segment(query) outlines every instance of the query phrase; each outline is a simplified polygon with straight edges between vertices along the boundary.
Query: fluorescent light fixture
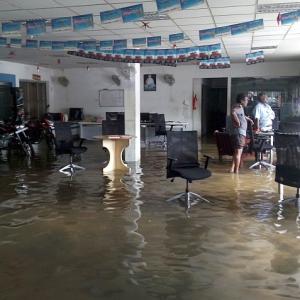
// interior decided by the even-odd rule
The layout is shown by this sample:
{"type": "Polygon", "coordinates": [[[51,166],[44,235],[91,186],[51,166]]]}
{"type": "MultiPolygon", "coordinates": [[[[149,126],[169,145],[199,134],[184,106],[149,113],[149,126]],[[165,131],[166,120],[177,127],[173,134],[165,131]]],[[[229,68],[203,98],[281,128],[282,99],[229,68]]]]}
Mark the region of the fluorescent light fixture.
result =
{"type": "Polygon", "coordinates": [[[164,20],[169,20],[170,18],[167,14],[163,14],[158,12],[145,12],[143,18],[139,19],[139,21],[147,21],[164,20]]]}
{"type": "Polygon", "coordinates": [[[293,2],[291,3],[282,3],[264,4],[259,4],[257,9],[257,13],[279,13],[286,12],[295,11],[300,9],[300,2],[293,2]]]}
{"type": "Polygon", "coordinates": [[[269,50],[276,49],[279,47],[277,46],[262,46],[260,47],[252,47],[251,50],[269,50]]]}

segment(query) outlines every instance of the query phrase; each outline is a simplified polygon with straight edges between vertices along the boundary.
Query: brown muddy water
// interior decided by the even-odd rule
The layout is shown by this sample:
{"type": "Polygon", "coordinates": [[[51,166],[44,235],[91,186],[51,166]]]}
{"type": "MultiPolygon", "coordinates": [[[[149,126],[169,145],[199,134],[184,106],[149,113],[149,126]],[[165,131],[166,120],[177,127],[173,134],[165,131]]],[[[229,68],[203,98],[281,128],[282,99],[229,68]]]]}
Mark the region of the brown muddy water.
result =
{"type": "MultiPolygon", "coordinates": [[[[213,201],[212,205],[204,203],[192,207],[188,215],[182,206],[165,202],[169,197],[184,190],[185,182],[178,178],[172,184],[165,177],[166,153],[161,151],[143,151],[141,172],[129,174],[119,173],[102,174],[101,167],[105,158],[98,144],[90,142],[88,152],[84,154],[80,163],[87,170],[77,174],[72,181],[57,171],[67,161],[67,157],[55,159],[52,155],[42,150],[32,161],[14,158],[9,161],[3,156],[0,165],[0,300],[29,299],[55,300],[132,299],[265,299],[300,299],[300,222],[297,223],[298,209],[292,204],[280,209],[277,204],[278,196],[273,172],[262,170],[247,170],[247,164],[252,163],[250,159],[239,175],[228,174],[229,160],[221,163],[215,158],[209,166],[213,174],[209,179],[192,183],[191,190],[213,201]]],[[[217,156],[213,145],[206,145],[204,151],[217,156]]],[[[294,189],[286,189],[286,196],[295,195],[294,189]]]]}

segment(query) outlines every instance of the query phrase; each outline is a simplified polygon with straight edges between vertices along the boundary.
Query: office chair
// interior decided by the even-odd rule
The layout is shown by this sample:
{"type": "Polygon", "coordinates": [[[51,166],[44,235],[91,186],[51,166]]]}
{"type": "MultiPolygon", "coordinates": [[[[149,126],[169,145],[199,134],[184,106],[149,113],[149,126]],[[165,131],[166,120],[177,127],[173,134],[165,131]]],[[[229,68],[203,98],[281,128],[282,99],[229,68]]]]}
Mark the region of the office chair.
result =
{"type": "Polygon", "coordinates": [[[300,196],[299,192],[300,184],[300,133],[289,133],[275,132],[275,144],[277,160],[276,167],[275,181],[280,184],[285,185],[296,188],[296,197],[287,199],[280,199],[280,203],[284,204],[293,201],[297,204],[297,201],[300,209],[300,196]]]}
{"type": "Polygon", "coordinates": [[[177,200],[182,201],[184,195],[184,203],[187,210],[193,205],[197,204],[201,200],[210,203],[207,199],[195,193],[189,191],[189,183],[195,180],[202,180],[211,176],[211,172],[207,170],[208,162],[210,157],[205,155],[206,159],[204,167],[200,167],[198,160],[198,148],[197,131],[169,131],[167,134],[167,178],[171,178],[172,183],[175,177],[180,177],[186,180],[186,188],[185,192],[179,194],[167,200],[168,202],[177,200]]]}
{"type": "Polygon", "coordinates": [[[86,152],[87,148],[82,146],[83,139],[81,139],[79,146],[74,146],[74,137],[73,139],[70,123],[64,122],[55,122],[55,150],[57,155],[68,154],[70,155],[70,159],[69,164],[61,168],[59,171],[60,172],[69,176],[73,176],[76,170],[84,170],[85,168],[75,164],[73,164],[73,160],[74,156],[79,155],[82,153],[86,152]]]}
{"type": "Polygon", "coordinates": [[[102,123],[102,135],[124,135],[125,133],[125,124],[124,119],[119,119],[115,120],[103,120],[102,123]]]}
{"type": "Polygon", "coordinates": [[[273,169],[274,165],[263,160],[263,155],[264,153],[272,151],[273,147],[269,142],[269,139],[266,137],[259,137],[255,139],[253,129],[251,125],[248,131],[250,140],[249,151],[254,152],[255,154],[256,162],[249,167],[249,169],[252,169],[256,167],[262,168],[260,167],[262,166],[267,169],[269,168],[273,169]]]}
{"type": "Polygon", "coordinates": [[[219,161],[222,161],[222,156],[224,155],[233,156],[234,152],[234,148],[231,141],[231,138],[228,132],[220,132],[216,130],[214,133],[214,135],[216,139],[217,149],[218,149],[219,161]]]}
{"type": "Polygon", "coordinates": [[[164,114],[152,114],[152,122],[154,123],[155,131],[155,136],[158,137],[163,137],[163,141],[159,141],[160,145],[161,143],[162,145],[165,150],[166,146],[166,136],[167,132],[166,127],[165,118],[164,114]]]}

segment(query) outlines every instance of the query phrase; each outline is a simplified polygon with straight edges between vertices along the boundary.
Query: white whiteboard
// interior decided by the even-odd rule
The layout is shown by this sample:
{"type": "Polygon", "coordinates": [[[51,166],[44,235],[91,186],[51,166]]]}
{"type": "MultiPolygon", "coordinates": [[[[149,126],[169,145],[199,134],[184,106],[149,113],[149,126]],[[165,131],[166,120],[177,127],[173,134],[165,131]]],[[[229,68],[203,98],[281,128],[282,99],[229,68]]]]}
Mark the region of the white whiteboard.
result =
{"type": "Polygon", "coordinates": [[[122,89],[115,89],[107,90],[109,89],[99,90],[99,106],[104,107],[124,107],[124,90],[122,89]]]}

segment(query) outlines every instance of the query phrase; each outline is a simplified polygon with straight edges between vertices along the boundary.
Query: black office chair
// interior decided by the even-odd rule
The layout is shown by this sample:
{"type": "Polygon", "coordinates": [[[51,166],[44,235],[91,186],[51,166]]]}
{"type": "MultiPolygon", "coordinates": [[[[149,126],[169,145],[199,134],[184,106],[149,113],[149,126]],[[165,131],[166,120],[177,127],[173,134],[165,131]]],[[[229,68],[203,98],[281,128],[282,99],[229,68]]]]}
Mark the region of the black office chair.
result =
{"type": "Polygon", "coordinates": [[[162,144],[163,148],[166,148],[166,134],[167,134],[165,118],[164,114],[152,114],[152,122],[154,123],[155,131],[155,136],[158,137],[163,137],[163,141],[159,141],[160,144],[162,144]]]}
{"type": "Polygon", "coordinates": [[[250,142],[248,147],[250,152],[254,152],[256,160],[255,163],[250,166],[249,169],[252,169],[257,167],[261,168],[261,166],[262,166],[267,169],[272,168],[270,169],[274,169],[274,165],[270,164],[272,163],[266,162],[263,158],[264,154],[269,152],[272,151],[273,147],[270,143],[270,141],[268,137],[255,137],[254,134],[253,129],[251,125],[248,125],[248,128],[247,133],[249,134],[250,142]]]}
{"type": "Polygon", "coordinates": [[[125,133],[125,124],[124,120],[119,119],[117,120],[103,120],[102,123],[102,135],[124,135],[125,133]]]}
{"type": "Polygon", "coordinates": [[[295,204],[300,203],[300,196],[299,192],[300,184],[300,133],[287,133],[275,132],[275,142],[276,154],[277,158],[275,180],[277,183],[285,185],[296,188],[296,197],[287,199],[280,199],[280,203],[285,203],[295,201],[295,204]]]}
{"type": "Polygon", "coordinates": [[[192,205],[197,204],[199,200],[201,200],[209,203],[211,202],[199,195],[189,191],[189,183],[195,180],[202,180],[211,176],[211,172],[207,169],[209,158],[209,156],[204,155],[206,159],[204,167],[200,167],[198,160],[198,146],[197,131],[169,131],[167,134],[167,178],[172,178],[172,183],[175,177],[180,177],[186,180],[186,189],[184,193],[181,193],[167,200],[168,201],[176,201],[174,200],[184,201],[186,209],[189,209],[192,205]],[[184,195],[184,199],[182,199],[184,195]]]}
{"type": "Polygon", "coordinates": [[[69,176],[73,176],[76,170],[82,170],[86,169],[73,163],[73,157],[79,155],[82,153],[86,152],[87,148],[82,146],[83,140],[82,138],[78,147],[74,145],[74,138],[72,135],[71,127],[70,123],[64,122],[55,122],[55,150],[57,155],[69,154],[70,158],[69,164],[61,168],[59,171],[60,172],[69,176]]]}

